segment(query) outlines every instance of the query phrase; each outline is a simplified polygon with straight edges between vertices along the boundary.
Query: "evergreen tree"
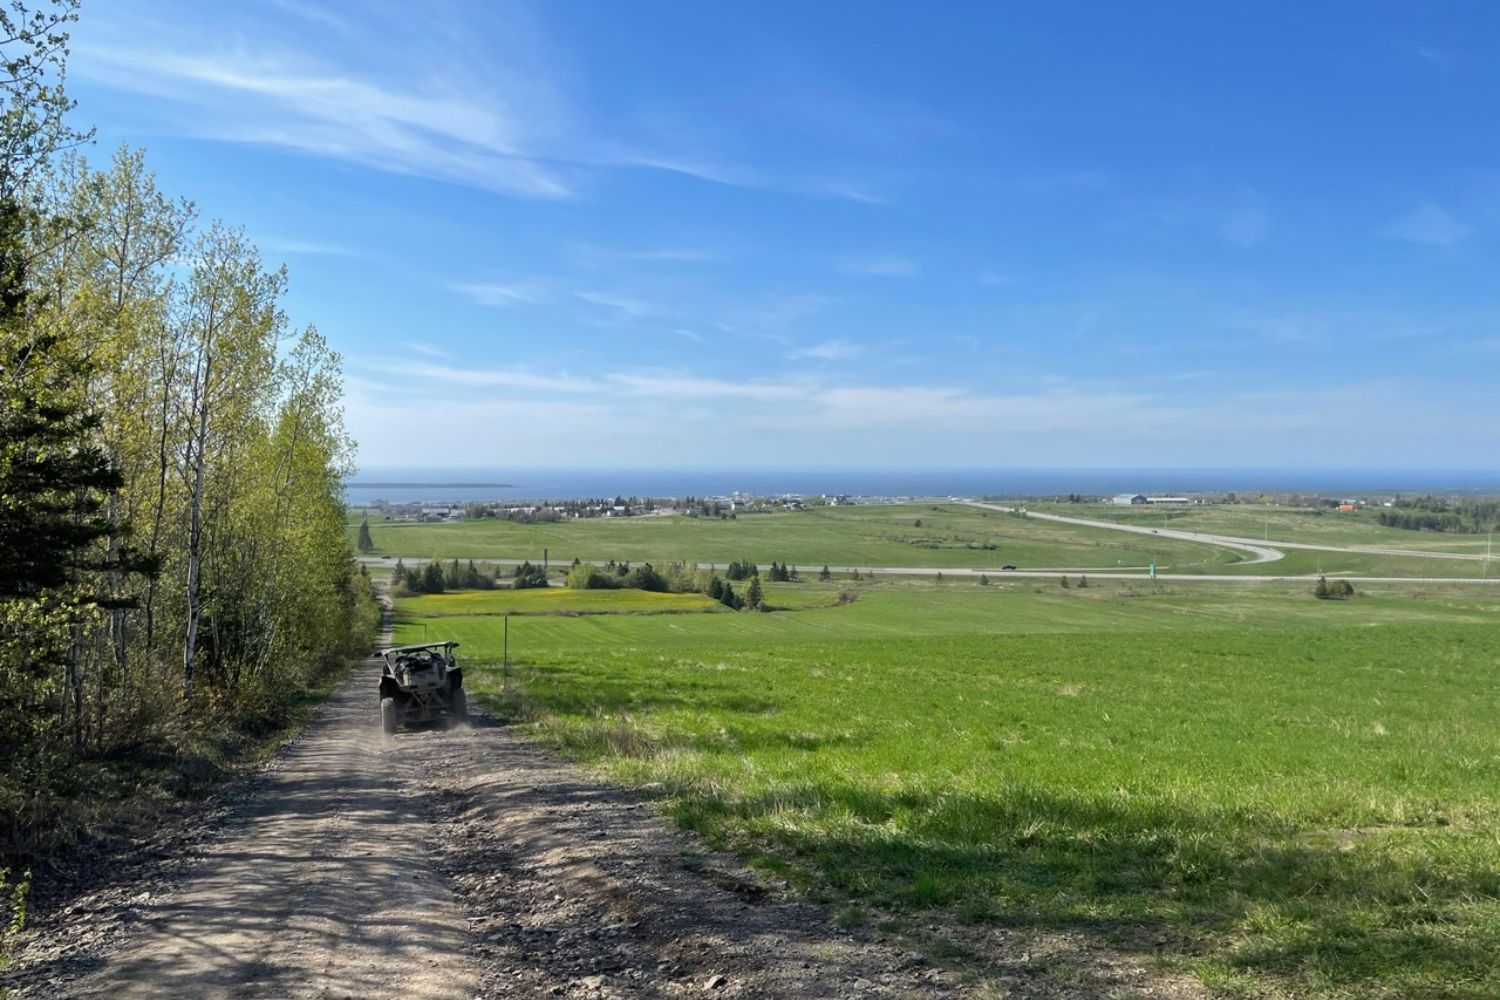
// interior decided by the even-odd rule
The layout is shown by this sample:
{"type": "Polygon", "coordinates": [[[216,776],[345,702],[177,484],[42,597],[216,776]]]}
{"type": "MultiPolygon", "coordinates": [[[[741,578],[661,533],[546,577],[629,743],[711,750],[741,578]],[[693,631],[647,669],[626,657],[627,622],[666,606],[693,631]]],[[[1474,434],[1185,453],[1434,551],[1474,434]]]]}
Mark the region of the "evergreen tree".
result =
{"type": "Polygon", "coordinates": [[[987,575],[981,573],[978,583],[982,586],[989,586],[991,582],[987,575]]]}
{"type": "Polygon", "coordinates": [[[406,569],[404,565],[404,561],[398,557],[397,563],[393,569],[390,584],[393,589],[398,588],[406,582],[406,569]]]}
{"type": "Polygon", "coordinates": [[[739,609],[741,605],[740,600],[734,591],[732,584],[725,582],[723,586],[720,598],[721,603],[732,609],[739,609]]]}
{"type": "Polygon", "coordinates": [[[432,594],[442,594],[445,590],[445,576],[441,564],[435,559],[428,562],[423,569],[422,578],[422,592],[432,594]]]}
{"type": "Polygon", "coordinates": [[[1079,581],[1077,585],[1080,588],[1087,588],[1089,585],[1086,575],[1080,575],[1079,581]]]}
{"type": "Polygon", "coordinates": [[[751,577],[744,599],[744,605],[755,612],[763,609],[763,591],[760,578],[758,575],[751,577]]]}
{"type": "Polygon", "coordinates": [[[1060,586],[1064,589],[1068,589],[1070,585],[1067,575],[1063,575],[1060,580],[1060,586]]]}
{"type": "Polygon", "coordinates": [[[361,553],[367,554],[373,551],[375,547],[373,542],[367,516],[361,522],[358,533],[357,547],[361,553]]]}
{"type": "Polygon", "coordinates": [[[829,566],[826,563],[822,568],[819,574],[819,581],[826,582],[831,580],[832,574],[829,566]]]}

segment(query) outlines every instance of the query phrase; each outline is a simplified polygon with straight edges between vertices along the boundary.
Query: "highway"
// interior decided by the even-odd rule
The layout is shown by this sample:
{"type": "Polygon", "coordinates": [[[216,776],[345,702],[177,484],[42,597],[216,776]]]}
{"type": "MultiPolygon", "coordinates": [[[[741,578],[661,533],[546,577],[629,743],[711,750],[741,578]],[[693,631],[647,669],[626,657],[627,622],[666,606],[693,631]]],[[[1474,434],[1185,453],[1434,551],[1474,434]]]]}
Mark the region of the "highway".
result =
{"type": "Polygon", "coordinates": [[[1026,509],[968,500],[969,506],[1009,513],[1024,512],[1026,517],[1069,524],[1205,543],[1252,553],[1255,557],[1248,562],[1258,563],[1275,561],[1284,558],[1284,549],[1290,549],[1484,562],[1488,557],[1483,554],[1438,552],[1427,550],[1365,546],[1349,546],[1253,539],[1244,537],[1126,524],[1108,521],[1042,513],[1026,509]]]}

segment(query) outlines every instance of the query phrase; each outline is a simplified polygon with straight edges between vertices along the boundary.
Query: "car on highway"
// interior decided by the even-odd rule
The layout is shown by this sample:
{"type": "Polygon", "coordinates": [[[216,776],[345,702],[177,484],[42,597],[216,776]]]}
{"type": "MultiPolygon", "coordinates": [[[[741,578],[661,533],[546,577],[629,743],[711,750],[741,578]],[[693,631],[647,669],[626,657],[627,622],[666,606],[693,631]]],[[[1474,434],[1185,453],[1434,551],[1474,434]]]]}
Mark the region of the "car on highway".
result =
{"type": "Polygon", "coordinates": [[[1017,566],[1013,564],[1006,564],[999,568],[1003,571],[1017,571],[1017,566]]]}

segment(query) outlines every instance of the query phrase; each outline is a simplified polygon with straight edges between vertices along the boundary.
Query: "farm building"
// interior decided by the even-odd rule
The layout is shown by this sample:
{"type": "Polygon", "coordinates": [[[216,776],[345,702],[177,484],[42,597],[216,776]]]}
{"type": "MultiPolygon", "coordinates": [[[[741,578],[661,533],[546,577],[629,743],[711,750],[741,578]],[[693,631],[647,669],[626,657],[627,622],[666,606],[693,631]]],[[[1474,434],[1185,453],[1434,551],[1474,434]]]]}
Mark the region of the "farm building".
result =
{"type": "Polygon", "coordinates": [[[1148,504],[1187,504],[1191,501],[1186,497],[1172,496],[1151,496],[1144,498],[1144,502],[1148,504]]]}
{"type": "Polygon", "coordinates": [[[1138,494],[1120,494],[1113,497],[1111,502],[1116,505],[1135,505],[1147,503],[1147,499],[1144,495],[1138,494]]]}

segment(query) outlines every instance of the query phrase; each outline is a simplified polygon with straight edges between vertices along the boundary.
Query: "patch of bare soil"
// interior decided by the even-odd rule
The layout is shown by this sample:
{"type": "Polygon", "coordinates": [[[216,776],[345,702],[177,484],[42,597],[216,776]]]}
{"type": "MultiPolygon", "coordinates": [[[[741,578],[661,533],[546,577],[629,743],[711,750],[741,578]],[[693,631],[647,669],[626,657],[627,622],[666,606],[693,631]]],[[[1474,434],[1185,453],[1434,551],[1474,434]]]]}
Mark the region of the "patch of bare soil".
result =
{"type": "Polygon", "coordinates": [[[45,899],[12,970],[1,981],[17,997],[390,998],[561,997],[1023,997],[1178,996],[1134,965],[1061,936],[1020,938],[996,929],[919,926],[905,937],[838,925],[824,908],[802,900],[671,828],[643,798],[585,776],[526,738],[476,712],[473,727],[382,734],[378,725],[373,662],[333,697],[315,722],[264,774],[228,792],[217,807],[121,854],[91,890],[45,899]]]}

